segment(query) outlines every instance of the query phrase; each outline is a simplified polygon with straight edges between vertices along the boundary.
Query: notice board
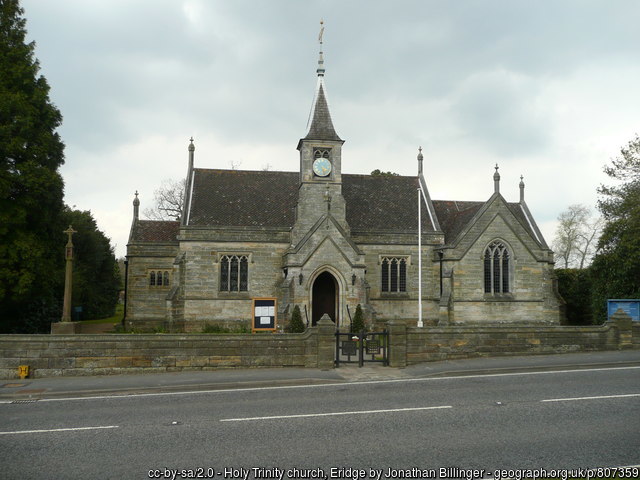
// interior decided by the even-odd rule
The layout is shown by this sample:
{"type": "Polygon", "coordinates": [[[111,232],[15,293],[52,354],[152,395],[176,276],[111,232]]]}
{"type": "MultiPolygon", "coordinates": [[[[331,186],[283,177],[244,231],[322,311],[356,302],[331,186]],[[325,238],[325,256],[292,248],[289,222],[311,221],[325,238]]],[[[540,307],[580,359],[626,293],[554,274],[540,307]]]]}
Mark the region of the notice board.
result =
{"type": "Polygon", "coordinates": [[[277,309],[277,298],[253,298],[253,313],[252,332],[259,331],[276,331],[277,309]]]}
{"type": "Polygon", "coordinates": [[[634,322],[640,322],[640,299],[611,299],[607,301],[608,319],[619,309],[622,309],[625,313],[631,317],[634,322]]]}

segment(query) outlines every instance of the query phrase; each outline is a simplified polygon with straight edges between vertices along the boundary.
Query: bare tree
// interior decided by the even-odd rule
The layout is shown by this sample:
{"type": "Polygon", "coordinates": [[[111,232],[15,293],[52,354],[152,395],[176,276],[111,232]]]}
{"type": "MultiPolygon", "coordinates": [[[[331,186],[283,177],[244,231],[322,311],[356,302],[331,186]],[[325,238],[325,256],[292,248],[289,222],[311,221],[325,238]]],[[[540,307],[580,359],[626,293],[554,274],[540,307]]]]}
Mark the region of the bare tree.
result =
{"type": "Polygon", "coordinates": [[[143,213],[148,219],[157,220],[177,220],[181,218],[184,203],[185,185],[185,180],[174,181],[169,179],[162,180],[160,187],[154,191],[154,205],[150,208],[146,208],[143,213]]]}
{"type": "Polygon", "coordinates": [[[579,204],[573,204],[558,216],[559,223],[553,245],[556,254],[561,260],[564,268],[583,268],[591,262],[602,227],[602,219],[593,217],[590,207],[579,204]]]}

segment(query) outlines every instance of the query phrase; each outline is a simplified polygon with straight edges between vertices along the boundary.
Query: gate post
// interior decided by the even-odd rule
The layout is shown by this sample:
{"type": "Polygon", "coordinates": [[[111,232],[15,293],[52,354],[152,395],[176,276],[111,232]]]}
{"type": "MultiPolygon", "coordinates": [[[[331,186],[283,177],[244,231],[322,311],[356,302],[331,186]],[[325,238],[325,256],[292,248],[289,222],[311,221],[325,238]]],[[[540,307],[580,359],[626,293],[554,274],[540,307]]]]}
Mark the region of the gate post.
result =
{"type": "Polygon", "coordinates": [[[388,340],[389,346],[388,360],[391,367],[403,368],[407,366],[407,329],[406,324],[398,321],[390,320],[387,325],[389,336],[388,340]]]}
{"type": "Polygon", "coordinates": [[[318,340],[317,349],[317,367],[324,370],[330,369],[334,367],[335,341],[335,326],[328,315],[325,313],[317,323],[318,340]]]}

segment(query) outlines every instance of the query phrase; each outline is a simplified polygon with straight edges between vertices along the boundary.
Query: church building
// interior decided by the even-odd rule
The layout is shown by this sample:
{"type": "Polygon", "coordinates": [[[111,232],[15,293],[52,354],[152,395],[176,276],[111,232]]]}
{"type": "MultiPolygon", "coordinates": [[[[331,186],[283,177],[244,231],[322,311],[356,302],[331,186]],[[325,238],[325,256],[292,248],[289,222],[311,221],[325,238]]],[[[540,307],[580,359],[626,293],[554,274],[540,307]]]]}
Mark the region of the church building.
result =
{"type": "Polygon", "coordinates": [[[526,325],[560,322],[562,301],[557,292],[553,256],[525,202],[525,187],[521,177],[518,202],[507,202],[502,194],[498,166],[493,174],[493,190],[488,177],[488,200],[480,201],[431,200],[425,180],[422,151],[417,155],[416,176],[386,176],[343,173],[343,166],[348,170],[349,158],[342,156],[343,141],[334,128],[326,97],[322,51],[317,68],[318,81],[307,134],[298,141],[299,171],[293,172],[226,170],[194,167],[195,144],[189,144],[185,200],[181,221],[140,220],[137,193],[133,205],[133,218],[127,250],[126,327],[140,329],[159,327],[174,331],[201,332],[206,325],[254,328],[262,323],[277,330],[286,328],[295,306],[299,306],[305,323],[312,327],[326,313],[340,329],[347,330],[358,305],[362,308],[367,323],[373,325],[396,319],[415,326],[420,318],[424,325],[487,324],[503,323],[526,325]]]}

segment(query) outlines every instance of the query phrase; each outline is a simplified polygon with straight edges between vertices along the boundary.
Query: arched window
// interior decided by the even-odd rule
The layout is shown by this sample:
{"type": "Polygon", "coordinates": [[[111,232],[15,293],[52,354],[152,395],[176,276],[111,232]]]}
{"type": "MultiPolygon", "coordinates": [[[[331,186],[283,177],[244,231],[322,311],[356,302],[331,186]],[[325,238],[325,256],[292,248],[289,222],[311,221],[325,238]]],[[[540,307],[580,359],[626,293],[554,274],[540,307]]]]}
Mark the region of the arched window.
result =
{"type": "Polygon", "coordinates": [[[233,292],[238,291],[248,291],[248,256],[244,255],[223,255],[220,260],[220,290],[233,292]]]}
{"type": "Polygon", "coordinates": [[[484,289],[486,294],[501,294],[510,292],[510,256],[507,248],[501,241],[494,241],[486,248],[484,256],[484,289]]]}
{"type": "Polygon", "coordinates": [[[406,292],[406,274],[407,258],[401,257],[383,257],[381,265],[381,288],[382,292],[406,292]]]}
{"type": "Polygon", "coordinates": [[[170,277],[168,271],[149,271],[149,285],[155,287],[161,287],[170,285],[170,277]]]}

